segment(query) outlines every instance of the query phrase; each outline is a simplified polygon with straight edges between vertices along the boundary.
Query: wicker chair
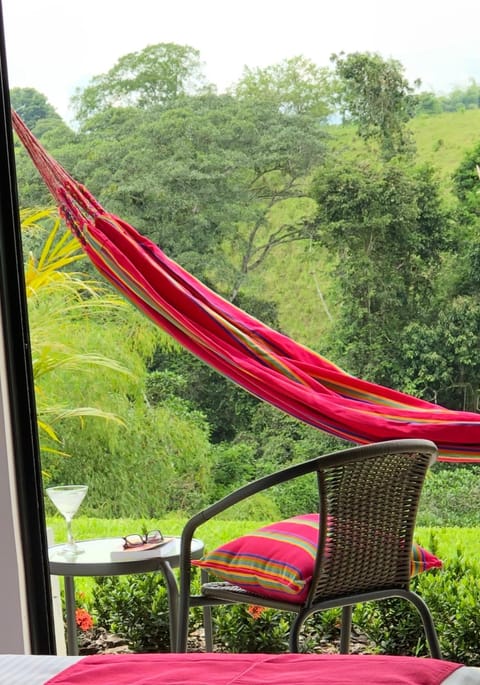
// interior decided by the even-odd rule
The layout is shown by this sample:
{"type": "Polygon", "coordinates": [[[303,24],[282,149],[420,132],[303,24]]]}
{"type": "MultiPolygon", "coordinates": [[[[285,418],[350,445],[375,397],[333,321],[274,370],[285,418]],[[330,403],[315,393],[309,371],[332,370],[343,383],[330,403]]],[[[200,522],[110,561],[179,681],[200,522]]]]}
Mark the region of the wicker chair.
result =
{"type": "MultiPolygon", "coordinates": [[[[297,652],[300,629],[305,620],[315,612],[334,607],[342,607],[340,653],[347,654],[349,650],[353,604],[397,596],[410,601],[419,612],[432,657],[441,658],[440,647],[430,612],[424,601],[410,589],[410,554],[419,499],[427,469],[436,460],[437,448],[431,441],[407,439],[372,444],[331,453],[279,471],[244,486],[193,516],[184,527],[181,543],[180,572],[180,596],[178,616],[177,651],[186,652],[190,606],[203,606],[209,623],[209,615],[204,608],[219,604],[246,603],[293,612],[297,615],[291,627],[289,645],[291,652],[297,652]],[[254,494],[310,473],[315,473],[318,486],[319,538],[313,575],[307,599],[298,604],[264,598],[226,582],[204,582],[200,595],[191,595],[191,571],[190,544],[197,528],[221,512],[254,494]]],[[[207,650],[211,649],[211,626],[206,624],[207,650]]],[[[202,582],[209,577],[202,569],[202,582]]]]}

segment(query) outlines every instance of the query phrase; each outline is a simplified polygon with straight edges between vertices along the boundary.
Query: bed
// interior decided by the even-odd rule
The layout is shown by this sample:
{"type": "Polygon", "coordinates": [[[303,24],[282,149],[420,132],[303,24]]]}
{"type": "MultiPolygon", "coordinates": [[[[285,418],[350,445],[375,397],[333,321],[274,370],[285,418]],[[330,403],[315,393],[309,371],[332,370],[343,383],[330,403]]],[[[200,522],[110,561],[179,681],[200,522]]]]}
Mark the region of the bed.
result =
{"type": "Polygon", "coordinates": [[[184,685],[192,683],[203,685],[327,685],[429,685],[480,685],[480,669],[433,659],[395,656],[283,654],[190,654],[125,654],[76,657],[17,655],[0,655],[0,685],[184,685]]]}

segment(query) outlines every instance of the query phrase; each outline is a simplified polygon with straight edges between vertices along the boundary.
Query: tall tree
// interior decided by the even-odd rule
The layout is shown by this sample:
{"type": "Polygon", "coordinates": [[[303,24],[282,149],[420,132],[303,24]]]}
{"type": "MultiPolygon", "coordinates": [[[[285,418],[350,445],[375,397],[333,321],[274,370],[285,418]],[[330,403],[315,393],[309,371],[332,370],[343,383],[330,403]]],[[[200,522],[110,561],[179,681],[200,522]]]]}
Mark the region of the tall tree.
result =
{"type": "Polygon", "coordinates": [[[319,238],[334,256],[338,303],[333,342],[336,359],[352,373],[386,385],[402,388],[404,363],[402,348],[403,330],[413,320],[425,320],[430,312],[434,276],[440,265],[440,252],[445,243],[446,219],[431,169],[427,168],[414,169],[394,161],[386,163],[366,159],[354,165],[349,159],[342,164],[336,158],[333,163],[318,173],[313,186],[313,193],[319,204],[318,220],[319,238]]]}
{"type": "MultiPolygon", "coordinates": [[[[63,120],[49,103],[46,97],[41,93],[32,88],[13,88],[10,93],[12,106],[35,135],[50,151],[54,152],[61,148],[65,150],[67,146],[75,144],[76,135],[63,120]]],[[[15,138],[16,173],[19,190],[19,199],[21,207],[28,208],[48,205],[51,201],[51,197],[39,174],[33,165],[29,156],[17,138],[15,138]]]]}
{"type": "Polygon", "coordinates": [[[480,216],[480,142],[470,150],[466,152],[460,164],[455,171],[452,177],[454,186],[454,191],[464,210],[476,217],[480,216]]]}
{"type": "MultiPolygon", "coordinates": [[[[359,135],[366,140],[375,140],[379,143],[384,157],[389,159],[397,154],[405,154],[412,150],[412,137],[405,125],[414,115],[416,103],[413,89],[404,76],[404,68],[398,60],[382,58],[378,53],[357,53],[346,54],[342,53],[331,57],[338,80],[338,103],[343,116],[353,121],[357,126],[359,135]]],[[[415,86],[419,86],[421,81],[415,81],[415,86]]]]}
{"type": "Polygon", "coordinates": [[[142,110],[137,108],[109,109],[87,120],[81,130],[83,154],[76,148],[81,159],[71,170],[74,176],[81,178],[106,207],[127,219],[162,247],[167,253],[201,278],[213,279],[216,288],[234,299],[250,270],[262,262],[277,245],[305,237],[311,229],[314,203],[308,199],[305,177],[323,157],[325,136],[316,118],[305,115],[284,114],[273,103],[242,101],[227,95],[210,95],[178,99],[175,106],[142,110]]]}
{"type": "Polygon", "coordinates": [[[11,106],[18,113],[29,128],[33,130],[38,121],[43,119],[54,118],[60,121],[60,116],[42,93],[32,88],[17,88],[11,88],[10,94],[11,106]]]}
{"type": "Polygon", "coordinates": [[[147,46],[144,50],[123,55],[108,72],[94,77],[86,88],[78,90],[73,99],[73,103],[76,109],[77,118],[81,121],[98,112],[116,106],[133,106],[145,108],[155,105],[165,106],[183,94],[200,92],[205,89],[206,85],[202,70],[199,51],[191,47],[168,43],[147,46]]]}
{"type": "Polygon", "coordinates": [[[329,69],[318,66],[310,60],[302,56],[297,56],[264,68],[253,68],[245,67],[242,77],[233,90],[237,97],[253,100],[270,102],[277,105],[282,112],[294,114],[309,114],[325,120],[332,111],[331,92],[331,77],[329,69]]]}

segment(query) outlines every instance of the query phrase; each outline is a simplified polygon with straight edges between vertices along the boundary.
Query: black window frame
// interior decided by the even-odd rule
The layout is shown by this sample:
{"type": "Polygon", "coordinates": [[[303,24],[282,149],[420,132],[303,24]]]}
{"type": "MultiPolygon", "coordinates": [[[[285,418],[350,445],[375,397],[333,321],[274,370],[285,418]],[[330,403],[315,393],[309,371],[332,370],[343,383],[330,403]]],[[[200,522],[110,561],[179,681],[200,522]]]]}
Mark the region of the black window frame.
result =
{"type": "Polygon", "coordinates": [[[25,571],[25,585],[31,654],[55,654],[55,636],[48,559],[48,548],[45,525],[45,518],[32,363],[25,284],[14,153],[2,3],[0,0],[0,242],[0,304],[7,376],[8,399],[15,466],[16,495],[25,571]]]}

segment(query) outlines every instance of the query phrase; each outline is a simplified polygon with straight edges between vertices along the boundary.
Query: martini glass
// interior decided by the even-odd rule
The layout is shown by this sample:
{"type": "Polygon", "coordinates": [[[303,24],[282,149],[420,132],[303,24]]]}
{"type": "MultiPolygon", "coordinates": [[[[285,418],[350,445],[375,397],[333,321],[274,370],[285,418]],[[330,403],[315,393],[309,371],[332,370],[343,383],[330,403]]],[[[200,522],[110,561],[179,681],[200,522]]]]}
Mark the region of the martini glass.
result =
{"type": "Polygon", "coordinates": [[[71,529],[72,520],[84,498],[87,493],[88,485],[65,485],[63,486],[56,486],[47,488],[46,493],[58,510],[65,518],[67,527],[67,542],[62,551],[65,554],[69,556],[75,556],[81,552],[75,543],[71,529]]]}

